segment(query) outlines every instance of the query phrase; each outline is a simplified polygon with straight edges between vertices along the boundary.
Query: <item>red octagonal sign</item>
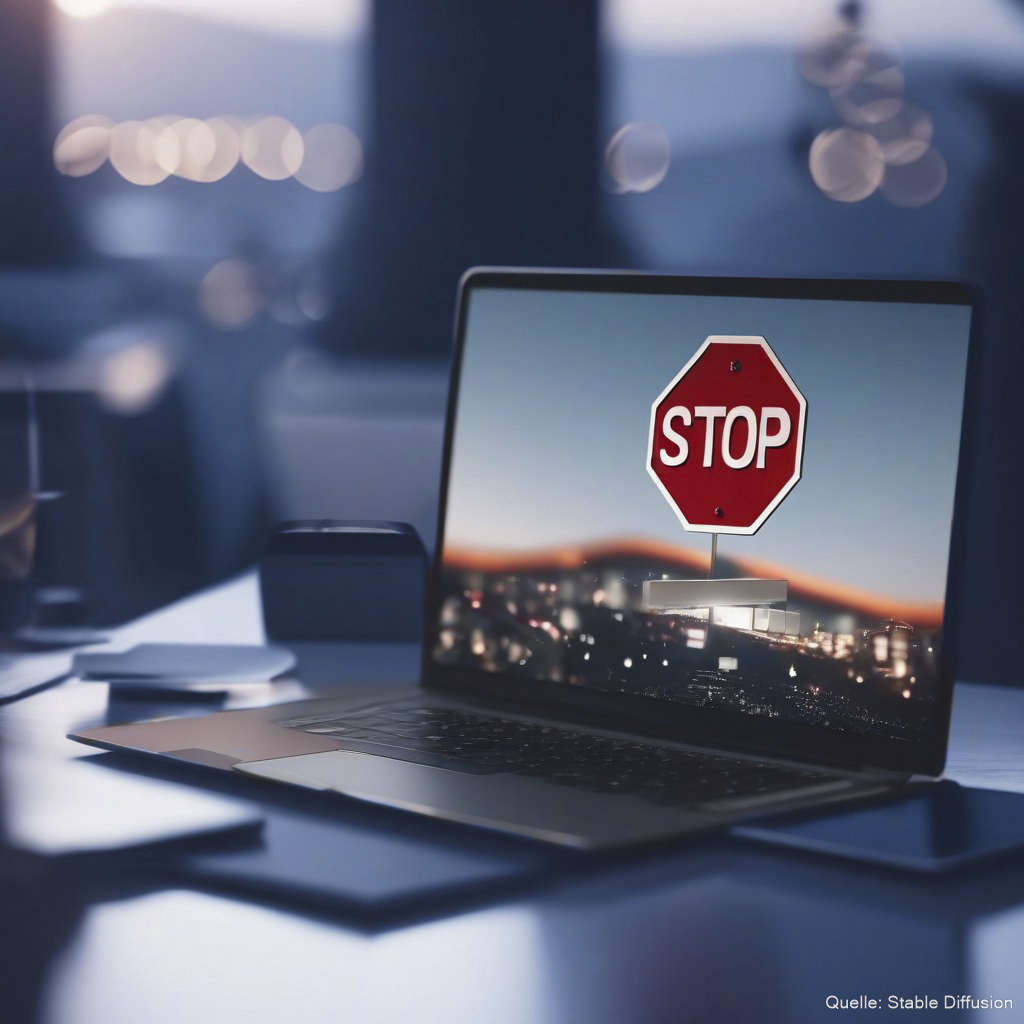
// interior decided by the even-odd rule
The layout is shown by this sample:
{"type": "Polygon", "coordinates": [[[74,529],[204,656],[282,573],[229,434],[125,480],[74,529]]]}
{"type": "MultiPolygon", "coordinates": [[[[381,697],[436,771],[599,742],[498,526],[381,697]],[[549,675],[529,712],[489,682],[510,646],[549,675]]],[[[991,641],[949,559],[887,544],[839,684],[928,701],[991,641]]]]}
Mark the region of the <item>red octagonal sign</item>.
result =
{"type": "Polygon", "coordinates": [[[710,336],[652,405],[647,469],[687,530],[753,535],[800,480],[806,415],[806,401],[763,336],[710,336]]]}

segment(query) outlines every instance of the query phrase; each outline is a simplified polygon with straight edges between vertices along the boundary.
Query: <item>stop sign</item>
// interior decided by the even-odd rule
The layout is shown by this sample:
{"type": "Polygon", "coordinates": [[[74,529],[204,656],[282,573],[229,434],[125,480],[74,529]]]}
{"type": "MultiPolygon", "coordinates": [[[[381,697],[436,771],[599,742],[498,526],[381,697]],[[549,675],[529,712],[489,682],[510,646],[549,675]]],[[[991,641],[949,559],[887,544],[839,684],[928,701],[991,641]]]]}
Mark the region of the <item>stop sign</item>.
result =
{"type": "Polygon", "coordinates": [[[686,529],[717,533],[754,534],[800,479],[807,403],[763,336],[710,336],[652,404],[647,469],[686,529]]]}

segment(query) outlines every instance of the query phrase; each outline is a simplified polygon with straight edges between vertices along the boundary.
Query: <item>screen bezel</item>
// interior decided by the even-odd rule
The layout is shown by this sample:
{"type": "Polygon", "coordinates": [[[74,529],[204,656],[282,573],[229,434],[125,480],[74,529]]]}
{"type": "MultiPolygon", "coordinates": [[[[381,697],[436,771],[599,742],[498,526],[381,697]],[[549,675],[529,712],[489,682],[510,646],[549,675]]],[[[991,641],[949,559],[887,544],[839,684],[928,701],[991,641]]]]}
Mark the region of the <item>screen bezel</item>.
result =
{"type": "Polygon", "coordinates": [[[971,420],[978,357],[976,299],[964,282],[929,280],[800,279],[696,277],[616,271],[577,271],[474,267],[460,281],[441,473],[437,535],[426,590],[421,680],[425,686],[514,706],[525,712],[655,737],[844,768],[937,776],[944,767],[954,684],[953,667],[959,608],[957,602],[965,546],[966,514],[965,453],[970,452],[971,420]],[[721,710],[710,711],[634,695],[586,690],[470,668],[437,664],[432,657],[440,616],[444,543],[450,465],[457,417],[461,371],[471,295],[482,289],[528,290],[914,303],[967,306],[972,313],[943,623],[943,654],[937,687],[934,722],[930,734],[919,741],[896,740],[824,730],[820,728],[721,710]]]}

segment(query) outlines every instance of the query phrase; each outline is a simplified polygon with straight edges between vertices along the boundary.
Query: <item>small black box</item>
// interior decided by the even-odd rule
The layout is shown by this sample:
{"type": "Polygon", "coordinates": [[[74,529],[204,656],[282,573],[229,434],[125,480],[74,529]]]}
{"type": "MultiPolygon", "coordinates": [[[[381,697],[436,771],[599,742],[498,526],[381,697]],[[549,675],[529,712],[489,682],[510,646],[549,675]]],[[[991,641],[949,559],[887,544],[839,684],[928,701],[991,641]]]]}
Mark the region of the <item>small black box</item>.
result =
{"type": "Polygon", "coordinates": [[[266,546],[260,565],[260,583],[266,636],[273,641],[420,641],[422,632],[427,554],[416,530],[410,524],[395,522],[316,520],[284,522],[275,531],[266,546]]]}

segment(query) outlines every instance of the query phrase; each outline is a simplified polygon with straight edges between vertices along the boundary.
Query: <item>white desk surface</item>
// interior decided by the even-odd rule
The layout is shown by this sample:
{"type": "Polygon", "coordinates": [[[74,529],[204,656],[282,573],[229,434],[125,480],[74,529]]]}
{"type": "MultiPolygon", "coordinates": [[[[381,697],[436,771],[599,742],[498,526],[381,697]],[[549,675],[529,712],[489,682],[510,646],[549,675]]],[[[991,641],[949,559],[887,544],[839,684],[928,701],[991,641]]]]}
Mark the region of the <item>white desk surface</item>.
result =
{"type": "MultiPolygon", "coordinates": [[[[350,1022],[580,1022],[793,1022],[864,1018],[870,1010],[828,1011],[827,996],[880,998],[897,997],[967,995],[1014,1000],[1013,1011],[915,1010],[913,1020],[1024,1020],[1024,865],[1013,863],[939,881],[720,840],[589,872],[475,909],[373,933],[339,918],[302,914],[256,902],[173,887],[142,892],[109,890],[76,904],[73,882],[51,871],[40,878],[0,859],[0,946],[10,978],[0,971],[0,1019],[53,1024],[204,1024],[221,1021],[266,1024],[308,1020],[350,1022]]],[[[1024,791],[1024,691],[964,685],[957,687],[947,774],[963,784],[1024,791]]],[[[117,647],[143,642],[262,642],[255,576],[247,576],[132,623],[112,635],[117,647]]],[[[104,684],[71,682],[0,709],[0,741],[56,762],[95,753],[64,738],[68,731],[105,720],[108,695],[104,684]]],[[[413,645],[349,645],[338,650],[338,683],[415,676],[418,659],[413,645]]]]}

